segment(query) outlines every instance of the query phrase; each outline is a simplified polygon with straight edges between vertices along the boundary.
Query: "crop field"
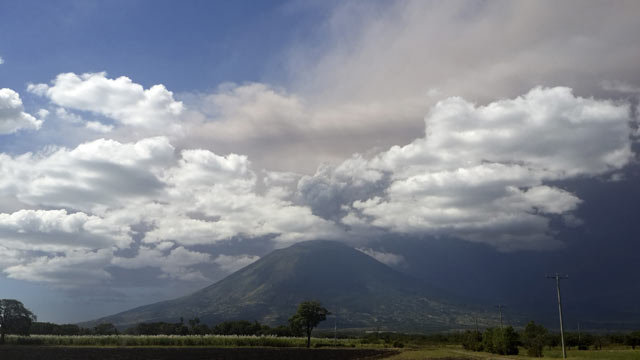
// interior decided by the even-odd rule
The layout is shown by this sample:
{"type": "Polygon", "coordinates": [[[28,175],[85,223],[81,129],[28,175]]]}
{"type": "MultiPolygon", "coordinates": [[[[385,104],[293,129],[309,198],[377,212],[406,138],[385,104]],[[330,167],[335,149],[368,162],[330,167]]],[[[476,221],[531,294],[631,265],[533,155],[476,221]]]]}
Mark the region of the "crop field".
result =
{"type": "MultiPolygon", "coordinates": [[[[403,349],[397,354],[388,356],[387,360],[416,360],[445,359],[452,360],[456,359],[481,360],[508,360],[541,359],[526,356],[526,350],[520,348],[520,354],[507,356],[480,352],[475,352],[463,350],[461,346],[435,346],[431,347],[426,347],[403,349]]],[[[629,348],[611,348],[611,349],[579,351],[577,350],[571,350],[567,352],[568,359],[575,360],[636,360],[640,359],[640,349],[632,350],[629,348]]],[[[562,359],[561,349],[557,348],[545,349],[543,359],[562,359]]]]}
{"type": "MultiPolygon", "coordinates": [[[[7,344],[20,345],[67,346],[104,346],[117,347],[140,346],[197,347],[201,346],[214,347],[306,347],[306,338],[294,337],[259,336],[213,335],[198,336],[194,335],[189,336],[167,335],[89,335],[69,336],[47,335],[33,335],[26,337],[8,335],[6,340],[7,344]]],[[[315,348],[328,347],[348,348],[362,347],[361,341],[357,339],[341,339],[311,338],[311,347],[315,348]]],[[[375,347],[367,344],[368,348],[375,347]]]]}
{"type": "MultiPolygon", "coordinates": [[[[342,339],[311,338],[311,349],[305,349],[307,339],[292,337],[252,336],[224,336],[218,335],[196,336],[169,336],[165,335],[151,336],[120,335],[100,336],[69,336],[34,335],[27,337],[7,336],[7,344],[0,347],[0,359],[23,359],[27,360],[44,359],[111,359],[118,360],[141,359],[169,360],[178,359],[212,360],[261,359],[315,359],[320,360],[361,359],[417,360],[440,359],[456,360],[525,359],[537,359],[526,356],[526,349],[520,348],[520,355],[505,356],[480,352],[465,351],[461,346],[440,344],[428,345],[416,345],[408,344],[402,348],[395,348],[389,344],[370,344],[356,338],[342,339]]],[[[603,359],[608,360],[640,360],[640,349],[633,350],[629,347],[620,346],[588,351],[568,350],[568,359],[585,360],[603,359]]],[[[553,359],[563,358],[558,347],[544,349],[544,358],[553,359]]]]}
{"type": "Polygon", "coordinates": [[[58,346],[54,347],[46,346],[22,346],[11,345],[7,346],[0,346],[0,359],[23,360],[85,360],[89,359],[122,360],[181,360],[185,359],[194,360],[239,360],[243,359],[252,360],[297,360],[301,359],[322,360],[380,359],[395,354],[394,350],[374,349],[321,349],[287,348],[245,347],[228,348],[210,347],[102,347],[88,346],[76,347],[58,346]]]}

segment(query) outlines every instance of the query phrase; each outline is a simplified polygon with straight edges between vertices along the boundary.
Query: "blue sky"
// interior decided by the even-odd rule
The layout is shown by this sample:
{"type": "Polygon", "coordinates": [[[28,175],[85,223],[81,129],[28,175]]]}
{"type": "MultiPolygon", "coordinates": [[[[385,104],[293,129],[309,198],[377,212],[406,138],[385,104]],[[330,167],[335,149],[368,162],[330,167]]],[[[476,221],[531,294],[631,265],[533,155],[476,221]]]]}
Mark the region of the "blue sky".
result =
{"type": "MultiPolygon", "coordinates": [[[[628,276],[610,286],[636,281],[629,267],[637,250],[632,217],[637,179],[638,100],[640,85],[637,5],[630,3],[527,2],[427,1],[386,2],[236,1],[81,1],[0,3],[0,296],[20,298],[45,321],[68,322],[86,320],[157,300],[183,295],[213,282],[275,249],[302,241],[321,238],[345,242],[403,271],[445,287],[451,278],[440,277],[432,254],[468,259],[458,276],[459,293],[479,292],[487,300],[520,301],[503,289],[559,267],[587,278],[605,266],[628,276]],[[516,272],[488,270],[474,283],[461,280],[489,263],[516,272]],[[602,263],[588,261],[589,255],[602,254],[602,263]],[[616,233],[615,242],[600,235],[616,233]]],[[[579,279],[574,290],[586,299],[582,307],[607,305],[590,293],[588,283],[579,279]]],[[[640,289],[625,288],[615,312],[639,312],[630,305],[640,289]]]]}
{"type": "Polygon", "coordinates": [[[107,71],[114,76],[127,75],[135,78],[138,83],[148,86],[161,82],[175,91],[210,91],[219,83],[270,80],[281,82],[283,53],[293,42],[309,38],[327,14],[330,2],[317,3],[303,2],[296,3],[277,1],[261,2],[239,1],[230,2],[190,1],[185,7],[170,1],[64,1],[56,3],[37,1],[2,3],[2,50],[6,64],[1,71],[6,85],[15,88],[25,87],[25,81],[48,81],[52,75],[64,72],[90,72],[107,71]]]}

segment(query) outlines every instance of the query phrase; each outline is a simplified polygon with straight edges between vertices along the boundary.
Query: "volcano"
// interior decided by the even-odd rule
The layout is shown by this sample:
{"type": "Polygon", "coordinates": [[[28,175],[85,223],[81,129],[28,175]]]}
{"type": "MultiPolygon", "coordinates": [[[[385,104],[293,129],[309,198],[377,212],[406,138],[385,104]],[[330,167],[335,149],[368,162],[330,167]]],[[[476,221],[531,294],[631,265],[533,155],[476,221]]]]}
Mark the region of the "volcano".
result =
{"type": "MultiPolygon", "coordinates": [[[[87,323],[89,325],[108,321],[122,328],[145,322],[166,321],[171,322],[198,317],[203,323],[213,324],[230,320],[255,320],[268,325],[286,324],[289,317],[294,314],[299,303],[306,300],[319,300],[335,317],[335,321],[340,328],[406,331],[436,331],[469,328],[477,321],[483,324],[492,324],[489,314],[432,286],[399,272],[363,253],[340,242],[317,240],[298,243],[287,248],[276,250],[210,286],[183,297],[139,307],[87,323]]],[[[326,326],[333,325],[334,321],[327,321],[326,326]]]]}

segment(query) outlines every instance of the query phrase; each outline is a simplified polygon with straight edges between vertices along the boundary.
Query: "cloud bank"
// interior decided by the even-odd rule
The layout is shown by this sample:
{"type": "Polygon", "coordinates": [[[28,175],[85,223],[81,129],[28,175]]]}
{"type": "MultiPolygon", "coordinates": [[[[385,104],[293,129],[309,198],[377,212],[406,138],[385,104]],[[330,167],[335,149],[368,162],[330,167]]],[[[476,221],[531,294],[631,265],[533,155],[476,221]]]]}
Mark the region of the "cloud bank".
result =
{"type": "MultiPolygon", "coordinates": [[[[576,222],[572,213],[582,202],[576,195],[555,186],[550,182],[584,176],[599,176],[622,168],[632,159],[630,107],[625,103],[575,96],[569,87],[535,88],[519,97],[478,105],[455,96],[438,102],[425,117],[425,134],[410,143],[366,156],[355,155],[335,166],[322,165],[314,175],[258,171],[244,154],[220,155],[205,149],[176,149],[167,137],[149,137],[131,143],[100,138],[71,148],[49,148],[44,151],[13,156],[0,154],[0,195],[23,205],[14,212],[0,214],[0,235],[3,239],[2,251],[13,259],[4,263],[3,273],[12,278],[68,285],[77,276],[76,284],[109,283],[111,266],[126,269],[156,268],[166,277],[185,280],[206,280],[198,266],[212,263],[227,273],[257,260],[257,255],[214,255],[194,249],[199,246],[215,246],[236,238],[266,239],[278,246],[318,238],[350,241],[387,233],[443,235],[488,244],[502,251],[551,249],[563,245],[555,239],[550,221],[555,218],[576,222]]],[[[398,265],[402,258],[369,248],[365,252],[387,264],[398,265]]]]}
{"type": "Polygon", "coordinates": [[[225,244],[245,240],[268,242],[272,248],[317,238],[351,241],[382,262],[399,265],[401,259],[365,244],[380,235],[403,234],[454,237],[507,251],[555,249],[564,245],[555,238],[557,227],[580,225],[574,213],[584,201],[557,183],[564,180],[604,176],[615,178],[636,156],[632,149],[637,133],[637,113],[634,103],[640,81],[636,59],[640,58],[636,2],[608,4],[565,2],[551,6],[538,2],[471,2],[407,1],[388,3],[341,2],[314,35],[320,40],[292,46],[283,62],[290,75],[285,87],[266,83],[221,84],[211,93],[175,94],[161,84],[147,88],[125,76],[111,78],[105,73],[61,73],[48,83],[30,84],[25,95],[47,103],[48,108],[28,114],[17,91],[0,89],[0,135],[5,139],[41,139],[26,151],[0,153],[0,270],[9,277],[61,286],[110,285],[119,270],[157,271],[162,279],[207,281],[207,267],[227,273],[258,259],[255,253],[223,250],[225,244]],[[42,143],[46,135],[59,146],[42,143]]]}

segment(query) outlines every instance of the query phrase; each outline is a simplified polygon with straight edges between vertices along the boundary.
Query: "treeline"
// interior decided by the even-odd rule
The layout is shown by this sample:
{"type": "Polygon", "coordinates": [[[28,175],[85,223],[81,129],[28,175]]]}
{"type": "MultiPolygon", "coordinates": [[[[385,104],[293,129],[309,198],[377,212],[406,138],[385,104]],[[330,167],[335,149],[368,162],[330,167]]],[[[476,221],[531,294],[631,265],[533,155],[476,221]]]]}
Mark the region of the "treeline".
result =
{"type": "MultiPolygon", "coordinates": [[[[488,328],[482,334],[478,331],[467,331],[463,334],[461,343],[465,349],[475,351],[484,351],[504,355],[518,355],[518,347],[522,345],[527,351],[527,356],[542,357],[544,347],[556,347],[561,345],[561,336],[557,333],[552,333],[542,326],[532,321],[527,324],[523,331],[517,332],[510,326],[502,328],[488,328]]],[[[582,350],[601,350],[603,346],[620,345],[627,345],[634,349],[640,345],[640,330],[627,333],[597,334],[581,332],[566,332],[564,338],[567,350],[575,349],[582,350]]]]}
{"type": "MultiPolygon", "coordinates": [[[[540,325],[531,322],[521,331],[516,331],[510,326],[503,328],[490,328],[480,332],[473,331],[426,334],[413,334],[382,332],[374,332],[358,336],[354,333],[346,337],[359,337],[362,344],[382,344],[397,347],[408,345],[460,344],[466,349],[474,351],[484,351],[507,355],[516,354],[519,347],[524,347],[530,356],[541,356],[544,348],[560,346],[560,335],[549,331],[540,325]]],[[[284,325],[273,327],[254,321],[239,320],[235,321],[226,321],[210,327],[196,318],[173,323],[165,322],[141,323],[120,332],[113,324],[104,323],[91,328],[84,328],[74,324],[58,324],[43,322],[32,322],[30,333],[38,335],[117,335],[121,334],[134,335],[241,335],[289,337],[303,335],[284,325]]],[[[570,332],[565,332],[565,344],[568,349],[599,349],[610,346],[628,346],[634,349],[640,346],[640,330],[627,333],[614,333],[602,334],[570,332]]],[[[319,336],[334,337],[333,332],[323,331],[319,336]]],[[[345,337],[338,334],[340,338],[345,337]]]]}
{"type": "Polygon", "coordinates": [[[263,335],[278,336],[288,336],[301,335],[293,332],[288,326],[283,326],[271,327],[267,325],[261,324],[257,321],[252,322],[244,320],[222,322],[212,327],[201,323],[197,317],[196,319],[189,320],[188,325],[181,322],[175,323],[160,322],[146,323],[141,323],[124,331],[126,334],[135,335],[252,335],[259,336],[263,335]]]}
{"type": "Polygon", "coordinates": [[[117,335],[121,334],[134,335],[252,335],[259,336],[263,335],[274,336],[300,336],[301,333],[294,331],[288,326],[281,325],[276,327],[271,327],[267,325],[261,324],[257,321],[252,322],[244,320],[232,321],[226,321],[211,327],[205,324],[201,323],[199,318],[191,319],[186,323],[182,321],[174,323],[166,322],[162,322],[140,323],[123,331],[119,331],[117,327],[110,323],[102,323],[92,328],[84,328],[74,324],[58,324],[46,322],[32,322],[30,333],[36,335],[117,335]]]}

